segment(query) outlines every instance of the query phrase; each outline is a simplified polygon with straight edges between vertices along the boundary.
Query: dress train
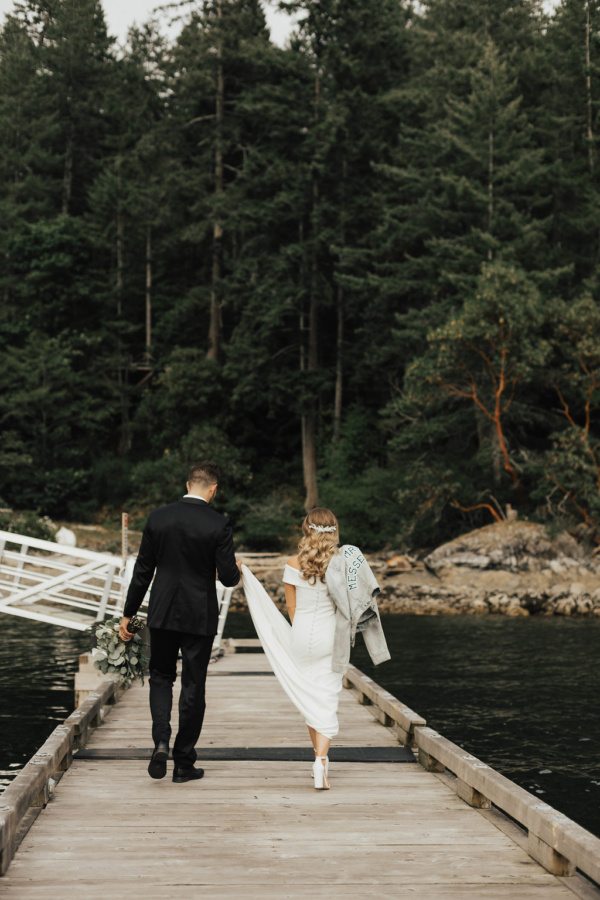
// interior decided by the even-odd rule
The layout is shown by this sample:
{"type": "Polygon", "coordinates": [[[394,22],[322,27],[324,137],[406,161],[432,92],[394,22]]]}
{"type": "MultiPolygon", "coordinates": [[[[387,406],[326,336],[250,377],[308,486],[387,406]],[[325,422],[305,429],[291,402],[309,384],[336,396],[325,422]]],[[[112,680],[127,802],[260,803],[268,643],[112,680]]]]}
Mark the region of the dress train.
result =
{"type": "Polygon", "coordinates": [[[339,692],[342,687],[341,676],[337,677],[330,670],[327,677],[316,680],[296,661],[292,649],[292,627],[287,620],[279,611],[262,585],[247,566],[242,566],[242,582],[253,622],[262,646],[279,682],[290,699],[303,716],[307,725],[326,737],[333,738],[338,732],[337,709],[339,692]]]}

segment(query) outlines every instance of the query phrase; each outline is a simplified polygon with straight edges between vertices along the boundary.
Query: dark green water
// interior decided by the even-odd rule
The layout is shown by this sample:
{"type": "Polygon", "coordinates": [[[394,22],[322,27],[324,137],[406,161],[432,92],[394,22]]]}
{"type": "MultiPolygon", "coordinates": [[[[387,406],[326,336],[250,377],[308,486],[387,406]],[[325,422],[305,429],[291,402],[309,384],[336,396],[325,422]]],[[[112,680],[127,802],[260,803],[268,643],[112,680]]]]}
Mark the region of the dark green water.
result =
{"type": "MultiPolygon", "coordinates": [[[[352,662],[420,714],[438,731],[600,836],[600,721],[597,710],[600,693],[600,621],[544,618],[385,616],[384,625],[394,659],[374,669],[359,638],[352,662]]],[[[88,648],[87,635],[0,615],[0,790],[5,787],[58,723],[73,709],[73,678],[79,653],[88,648]]],[[[249,615],[230,613],[226,633],[234,637],[255,636],[249,615]]]]}
{"type": "Polygon", "coordinates": [[[74,674],[78,668],[78,654],[89,648],[91,638],[84,633],[1,614],[0,619],[0,790],[4,789],[13,777],[46,739],[55,726],[73,711],[74,689],[74,674]]]}

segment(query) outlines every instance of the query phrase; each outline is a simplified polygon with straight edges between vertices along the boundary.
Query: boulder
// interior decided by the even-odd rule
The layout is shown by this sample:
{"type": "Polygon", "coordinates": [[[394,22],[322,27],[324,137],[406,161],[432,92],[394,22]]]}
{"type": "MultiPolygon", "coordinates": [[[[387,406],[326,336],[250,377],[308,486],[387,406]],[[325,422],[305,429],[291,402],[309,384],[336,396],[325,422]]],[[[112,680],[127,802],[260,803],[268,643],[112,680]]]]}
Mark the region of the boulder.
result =
{"type": "Polygon", "coordinates": [[[426,567],[438,573],[456,567],[468,567],[475,570],[490,569],[502,569],[510,571],[539,571],[549,569],[557,575],[564,574],[567,569],[575,569],[579,572],[599,571],[598,562],[594,557],[587,555],[577,541],[565,532],[553,538],[549,536],[545,528],[539,524],[514,520],[495,523],[461,536],[439,547],[425,558],[426,567]]]}

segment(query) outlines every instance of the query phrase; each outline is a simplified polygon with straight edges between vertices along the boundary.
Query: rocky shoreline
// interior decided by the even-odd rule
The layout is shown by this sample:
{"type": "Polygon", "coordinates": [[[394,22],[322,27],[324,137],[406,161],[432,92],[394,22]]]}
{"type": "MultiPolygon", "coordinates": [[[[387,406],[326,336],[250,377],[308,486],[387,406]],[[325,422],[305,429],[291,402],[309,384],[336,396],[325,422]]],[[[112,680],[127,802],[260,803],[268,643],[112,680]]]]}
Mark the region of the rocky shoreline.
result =
{"type": "MultiPolygon", "coordinates": [[[[381,587],[379,610],[384,613],[419,615],[488,615],[526,616],[532,615],[587,617],[600,616],[600,555],[583,546],[566,532],[551,537],[543,526],[514,519],[495,523],[464,535],[439,547],[421,561],[407,554],[366,554],[381,587]]],[[[264,585],[280,609],[286,609],[282,576],[287,557],[274,553],[245,554],[241,555],[264,585]]],[[[120,534],[117,528],[63,523],[75,532],[78,545],[101,551],[118,553],[120,534]]],[[[243,590],[238,586],[234,591],[230,609],[234,611],[248,611],[243,590]]],[[[136,553],[142,533],[130,531],[130,552],[136,553]]]]}
{"type": "MultiPolygon", "coordinates": [[[[373,555],[367,556],[382,589],[379,599],[379,608],[382,613],[421,615],[489,615],[525,616],[534,615],[586,617],[600,616],[600,560],[597,555],[585,550],[572,536],[563,533],[551,539],[543,527],[529,522],[512,521],[492,524],[441,546],[422,561],[400,555],[389,558],[373,555]]],[[[284,557],[257,556],[247,560],[281,610],[286,608],[282,580],[284,557]]],[[[247,609],[242,589],[236,588],[230,609],[242,611],[247,609]]]]}

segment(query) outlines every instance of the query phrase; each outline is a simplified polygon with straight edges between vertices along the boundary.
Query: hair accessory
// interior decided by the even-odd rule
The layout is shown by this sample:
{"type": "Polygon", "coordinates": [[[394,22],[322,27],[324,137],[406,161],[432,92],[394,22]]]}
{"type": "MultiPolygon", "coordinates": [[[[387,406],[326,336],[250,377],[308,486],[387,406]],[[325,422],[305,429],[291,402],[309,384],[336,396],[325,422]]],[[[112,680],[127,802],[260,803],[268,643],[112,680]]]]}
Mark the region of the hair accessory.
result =
{"type": "Polygon", "coordinates": [[[309,524],[308,528],[320,533],[334,533],[337,529],[335,525],[331,526],[324,526],[309,524]]]}

